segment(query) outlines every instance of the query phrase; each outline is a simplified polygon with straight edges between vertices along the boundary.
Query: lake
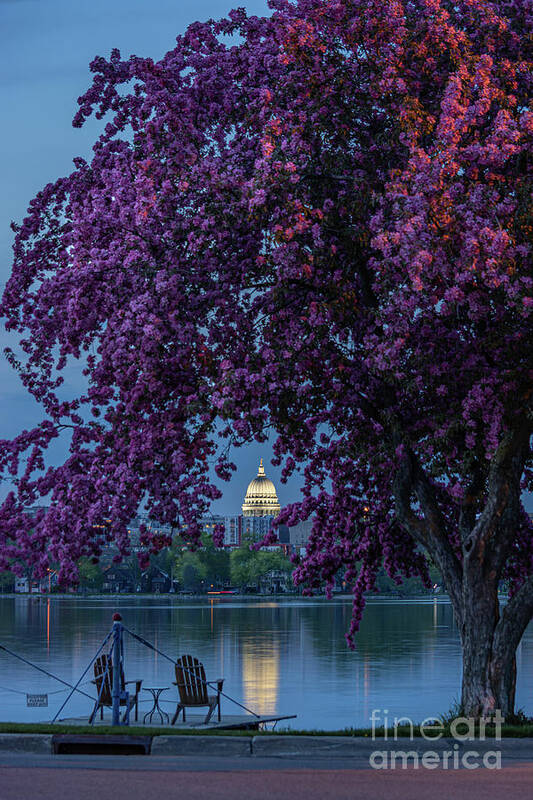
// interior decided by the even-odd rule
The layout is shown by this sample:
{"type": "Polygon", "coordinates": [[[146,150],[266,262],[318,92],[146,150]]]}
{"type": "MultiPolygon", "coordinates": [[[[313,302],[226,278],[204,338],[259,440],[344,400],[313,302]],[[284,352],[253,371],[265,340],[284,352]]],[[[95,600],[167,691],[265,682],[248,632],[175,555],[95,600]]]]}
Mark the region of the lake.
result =
{"type": "MultiPolygon", "coordinates": [[[[292,728],[332,730],[352,726],[367,727],[372,709],[388,709],[388,718],[407,716],[416,721],[448,711],[459,695],[461,663],[459,639],[450,604],[444,597],[403,600],[373,598],[368,601],[355,652],[348,649],[344,637],[351,614],[351,599],[278,599],[204,598],[180,600],[166,596],[159,598],[34,598],[24,596],[0,598],[0,643],[72,684],[77,681],[110,629],[112,612],[121,611],[124,624],[173,658],[188,652],[204,662],[208,680],[225,677],[224,691],[259,714],[298,714],[290,724],[292,728]]],[[[36,721],[52,719],[67,695],[59,684],[0,650],[0,677],[1,721],[36,721]],[[26,693],[49,693],[49,708],[26,708],[26,693]]],[[[142,678],[145,686],[171,686],[163,695],[168,712],[175,708],[172,664],[127,636],[125,640],[126,680],[142,678]]],[[[533,715],[533,626],[528,627],[518,653],[517,707],[533,715]]],[[[60,717],[89,716],[92,701],[77,694],[70,701],[60,717]]],[[[222,713],[241,713],[237,707],[223,699],[222,713]]],[[[143,693],[142,713],[150,708],[149,693],[143,693]]],[[[90,682],[83,687],[91,694],[90,682]]],[[[92,667],[85,680],[92,678],[92,667]]]]}

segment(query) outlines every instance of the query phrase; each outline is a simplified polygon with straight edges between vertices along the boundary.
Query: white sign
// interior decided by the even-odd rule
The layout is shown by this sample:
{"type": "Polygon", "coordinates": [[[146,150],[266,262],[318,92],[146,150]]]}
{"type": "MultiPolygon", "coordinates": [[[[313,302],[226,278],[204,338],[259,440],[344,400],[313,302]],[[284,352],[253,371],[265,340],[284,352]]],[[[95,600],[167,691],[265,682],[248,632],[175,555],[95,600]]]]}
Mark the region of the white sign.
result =
{"type": "Polygon", "coordinates": [[[27,707],[48,707],[48,694],[27,694],[27,707]]]}

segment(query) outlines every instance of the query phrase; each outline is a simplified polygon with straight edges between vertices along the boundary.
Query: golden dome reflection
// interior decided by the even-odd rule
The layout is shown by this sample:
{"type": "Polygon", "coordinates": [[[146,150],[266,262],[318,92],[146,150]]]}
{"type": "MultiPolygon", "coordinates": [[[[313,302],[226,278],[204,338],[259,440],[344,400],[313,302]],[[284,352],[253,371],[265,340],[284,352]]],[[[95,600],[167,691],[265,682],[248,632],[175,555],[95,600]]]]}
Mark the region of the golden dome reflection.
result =
{"type": "Polygon", "coordinates": [[[242,509],[243,516],[277,516],[280,512],[280,506],[275,487],[272,481],[266,477],[262,458],[261,458],[257,476],[249,483],[242,509]]]}
{"type": "Polygon", "coordinates": [[[258,646],[257,642],[245,641],[242,648],[242,672],[244,699],[244,703],[260,715],[270,715],[278,712],[278,706],[280,659],[278,642],[274,640],[265,647],[258,646]]]}

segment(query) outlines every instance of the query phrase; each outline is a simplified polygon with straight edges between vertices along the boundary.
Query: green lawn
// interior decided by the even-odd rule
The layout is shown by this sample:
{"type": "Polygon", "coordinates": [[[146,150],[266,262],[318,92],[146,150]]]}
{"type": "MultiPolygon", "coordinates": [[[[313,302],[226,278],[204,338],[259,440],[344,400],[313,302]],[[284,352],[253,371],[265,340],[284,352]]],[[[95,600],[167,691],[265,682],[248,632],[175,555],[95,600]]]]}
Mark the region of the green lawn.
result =
{"type": "MultiPolygon", "coordinates": [[[[0,724],[0,733],[82,734],[102,735],[106,734],[146,736],[175,735],[230,736],[282,735],[315,736],[326,736],[371,737],[372,733],[370,729],[358,729],[352,728],[333,731],[315,730],[296,730],[280,729],[272,731],[230,730],[219,730],[213,729],[207,730],[179,729],[164,727],[147,729],[143,727],[127,726],[94,726],[67,725],[60,723],[13,723],[5,722],[0,724]]],[[[517,725],[502,725],[502,736],[522,738],[533,737],[533,723],[517,725]]],[[[409,727],[398,728],[398,737],[408,737],[411,732],[409,727]]],[[[450,729],[447,724],[443,729],[443,736],[450,736],[450,729]]],[[[413,735],[420,736],[420,729],[415,726],[413,735]]],[[[380,738],[383,732],[376,728],[376,738],[380,738]]],[[[491,736],[491,729],[487,726],[487,738],[491,736]]],[[[392,731],[389,727],[388,734],[389,741],[392,737],[392,731]]]]}

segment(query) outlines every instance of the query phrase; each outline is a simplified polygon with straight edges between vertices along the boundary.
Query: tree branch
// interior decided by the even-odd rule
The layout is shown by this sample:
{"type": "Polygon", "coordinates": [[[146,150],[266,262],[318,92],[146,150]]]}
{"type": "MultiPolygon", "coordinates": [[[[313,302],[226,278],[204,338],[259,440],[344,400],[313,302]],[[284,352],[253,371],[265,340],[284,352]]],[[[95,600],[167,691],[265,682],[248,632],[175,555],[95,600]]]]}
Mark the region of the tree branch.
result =
{"type": "Polygon", "coordinates": [[[471,533],[476,521],[476,510],[480,495],[485,483],[483,471],[472,464],[471,470],[472,478],[465,490],[464,496],[460,507],[458,528],[462,545],[467,540],[471,533]]]}
{"type": "Polygon", "coordinates": [[[520,642],[526,628],[533,616],[533,575],[530,575],[515,594],[502,609],[501,616],[495,632],[495,644],[493,648],[514,653],[520,642]]]}
{"type": "Polygon", "coordinates": [[[481,562],[486,558],[488,545],[493,544],[489,558],[490,568],[499,572],[504,562],[515,531],[513,522],[518,513],[520,492],[520,481],[526,459],[530,451],[529,442],[532,426],[531,420],[524,417],[519,425],[512,431],[505,435],[490,464],[487,492],[487,500],[484,508],[478,519],[464,543],[465,554],[470,554],[481,562]],[[507,525],[500,524],[507,516],[507,525]]]}
{"type": "Polygon", "coordinates": [[[396,515],[401,525],[405,527],[417,542],[425,548],[439,567],[452,603],[458,624],[462,624],[462,604],[461,600],[462,576],[462,565],[453,550],[446,532],[446,522],[439,508],[434,489],[410,448],[406,448],[396,473],[393,485],[396,515]],[[414,493],[425,517],[421,518],[413,511],[411,499],[414,493]]]}

